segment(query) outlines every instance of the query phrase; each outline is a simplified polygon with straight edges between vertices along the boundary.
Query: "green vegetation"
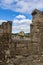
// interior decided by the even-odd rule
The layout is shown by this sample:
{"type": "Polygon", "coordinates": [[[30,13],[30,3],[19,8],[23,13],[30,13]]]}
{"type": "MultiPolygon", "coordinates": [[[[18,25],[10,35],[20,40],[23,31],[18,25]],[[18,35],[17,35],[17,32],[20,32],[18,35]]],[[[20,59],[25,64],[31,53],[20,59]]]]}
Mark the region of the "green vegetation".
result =
{"type": "Polygon", "coordinates": [[[24,31],[20,31],[19,33],[12,33],[12,36],[18,37],[17,36],[22,38],[23,37],[30,37],[30,33],[24,33],[24,31]]]}

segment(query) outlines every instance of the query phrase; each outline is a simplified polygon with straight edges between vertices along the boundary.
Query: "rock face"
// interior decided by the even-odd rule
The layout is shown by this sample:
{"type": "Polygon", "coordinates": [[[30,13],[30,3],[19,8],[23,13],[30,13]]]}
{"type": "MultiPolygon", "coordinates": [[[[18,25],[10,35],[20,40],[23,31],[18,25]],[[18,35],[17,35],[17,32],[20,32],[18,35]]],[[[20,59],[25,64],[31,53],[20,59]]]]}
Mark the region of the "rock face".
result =
{"type": "Polygon", "coordinates": [[[31,30],[31,39],[32,49],[33,61],[33,65],[43,65],[42,61],[43,63],[43,12],[38,11],[40,10],[35,9],[32,13],[33,21],[32,19],[31,30]],[[40,63],[42,64],[37,64],[40,63]]]}

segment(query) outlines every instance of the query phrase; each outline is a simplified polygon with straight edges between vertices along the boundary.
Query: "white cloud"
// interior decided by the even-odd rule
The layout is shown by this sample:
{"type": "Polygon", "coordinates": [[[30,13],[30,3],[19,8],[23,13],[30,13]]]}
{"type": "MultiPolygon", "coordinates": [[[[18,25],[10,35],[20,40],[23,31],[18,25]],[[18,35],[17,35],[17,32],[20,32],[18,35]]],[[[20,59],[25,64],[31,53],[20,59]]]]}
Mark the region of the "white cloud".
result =
{"type": "Polygon", "coordinates": [[[14,2],[14,0],[2,0],[1,2],[4,4],[10,4],[14,2]]]}
{"type": "Polygon", "coordinates": [[[25,18],[25,19],[22,19],[18,20],[19,19],[14,19],[13,24],[13,28],[12,26],[13,31],[11,32],[18,32],[22,31],[26,32],[30,32],[30,23],[31,25],[32,21],[28,19],[26,19],[27,18],[23,15],[20,15],[21,16],[21,17],[19,17],[19,15],[17,16],[15,18],[18,17],[21,18],[22,16],[24,16],[25,18]]]}
{"type": "Polygon", "coordinates": [[[24,31],[26,33],[30,32],[30,26],[24,25],[21,25],[17,26],[13,26],[12,29],[13,29],[12,32],[16,33],[22,31],[24,31]]]}
{"type": "Polygon", "coordinates": [[[0,20],[0,24],[2,24],[2,22],[8,22],[5,20],[0,20]]]}
{"type": "Polygon", "coordinates": [[[17,23],[15,24],[20,23],[18,24],[22,23],[26,23],[31,24],[33,22],[29,19],[26,19],[26,16],[22,15],[18,15],[18,17],[17,15],[13,21],[13,23],[17,23]],[[19,21],[19,19],[20,19],[20,20],[19,21]]]}
{"type": "Polygon", "coordinates": [[[14,19],[13,23],[16,24],[23,24],[21,23],[31,24],[32,22],[32,21],[28,19],[24,19],[18,20],[19,19],[14,19]]]}
{"type": "Polygon", "coordinates": [[[1,7],[5,9],[9,9],[13,11],[24,13],[31,13],[33,9],[37,8],[38,9],[43,9],[43,0],[0,0],[1,2],[0,3],[0,7],[1,7]]]}
{"type": "Polygon", "coordinates": [[[21,19],[19,18],[23,19],[27,18],[23,15],[19,15],[15,17],[19,19],[21,19]]]}

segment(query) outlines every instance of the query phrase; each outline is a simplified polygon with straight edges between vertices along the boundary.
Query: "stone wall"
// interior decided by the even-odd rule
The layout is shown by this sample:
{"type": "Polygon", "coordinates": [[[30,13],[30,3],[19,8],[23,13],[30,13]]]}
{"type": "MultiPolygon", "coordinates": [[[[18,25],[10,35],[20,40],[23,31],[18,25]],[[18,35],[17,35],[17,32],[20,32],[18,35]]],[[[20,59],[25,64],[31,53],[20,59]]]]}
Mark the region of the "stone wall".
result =
{"type": "Polygon", "coordinates": [[[40,10],[35,9],[32,13],[32,24],[30,26],[30,39],[32,40],[28,40],[24,39],[26,40],[22,39],[12,39],[12,33],[11,35],[12,29],[12,23],[10,22],[3,22],[1,26],[0,24],[0,65],[43,65],[43,12],[38,11],[40,10]],[[3,30],[3,31],[2,32],[2,30],[3,30]]]}
{"type": "Polygon", "coordinates": [[[4,34],[10,34],[12,31],[12,22],[10,21],[6,22],[3,22],[0,26],[0,35],[1,33],[4,34]]]}
{"type": "MultiPolygon", "coordinates": [[[[2,34],[0,37],[0,65],[26,65],[31,64],[30,60],[31,62],[30,52],[31,54],[30,49],[30,41],[28,40],[19,39],[17,40],[18,39],[13,40],[12,37],[11,30],[12,32],[12,26],[11,22],[3,22],[2,25],[1,24],[3,31],[4,32],[0,33],[1,34],[2,34]],[[7,26],[6,27],[6,25],[7,25],[7,26]],[[29,44],[28,45],[28,43],[29,43],[29,44]],[[28,58],[29,58],[29,59],[28,60],[28,58]]],[[[1,27],[0,28],[1,30],[1,27]]]]}
{"type": "Polygon", "coordinates": [[[0,65],[6,65],[7,63],[7,57],[10,57],[10,47],[11,41],[11,37],[12,25],[11,21],[7,22],[3,22],[1,26],[0,24],[0,65]]]}
{"type": "Polygon", "coordinates": [[[43,13],[36,9],[32,12],[32,18],[33,16],[31,27],[31,39],[32,49],[33,61],[33,65],[36,65],[34,64],[39,65],[43,65],[42,61],[43,63],[43,13]],[[42,64],[39,64],[40,63],[42,64]]]}

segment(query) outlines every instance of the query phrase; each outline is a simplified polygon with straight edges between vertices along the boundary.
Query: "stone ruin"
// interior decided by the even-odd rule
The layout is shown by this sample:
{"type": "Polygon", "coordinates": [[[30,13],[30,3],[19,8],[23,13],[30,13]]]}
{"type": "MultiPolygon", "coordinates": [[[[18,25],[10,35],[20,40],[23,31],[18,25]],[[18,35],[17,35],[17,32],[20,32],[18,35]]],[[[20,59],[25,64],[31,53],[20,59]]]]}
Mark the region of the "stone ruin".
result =
{"type": "Polygon", "coordinates": [[[31,41],[32,47],[31,45],[32,49],[31,53],[33,56],[33,65],[43,65],[43,12],[40,11],[36,9],[32,12],[32,23],[30,27],[31,27],[30,30],[31,34],[30,32],[31,36],[31,41]]]}
{"type": "Polygon", "coordinates": [[[28,40],[12,40],[12,22],[10,21],[1,23],[3,24],[1,25],[0,26],[0,65],[43,65],[43,12],[40,11],[36,9],[32,12],[32,24],[30,26],[30,41],[28,40]]]}
{"type": "Polygon", "coordinates": [[[11,38],[12,26],[12,22],[10,21],[6,22],[3,22],[0,26],[0,65],[6,65],[7,64],[6,61],[7,63],[7,58],[10,54],[10,50],[11,38]]]}

